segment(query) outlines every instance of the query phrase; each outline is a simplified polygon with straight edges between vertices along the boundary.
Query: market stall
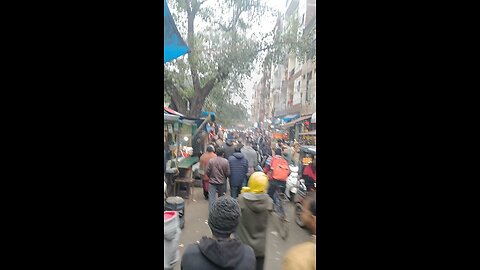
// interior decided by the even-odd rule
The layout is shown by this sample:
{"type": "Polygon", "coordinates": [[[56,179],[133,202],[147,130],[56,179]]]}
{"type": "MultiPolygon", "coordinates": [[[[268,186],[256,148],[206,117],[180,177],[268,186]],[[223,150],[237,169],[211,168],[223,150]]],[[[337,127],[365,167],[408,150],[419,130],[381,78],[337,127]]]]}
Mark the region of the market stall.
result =
{"type": "Polygon", "coordinates": [[[282,126],[283,129],[288,131],[290,140],[298,140],[301,133],[309,132],[309,124],[311,124],[307,121],[313,116],[310,114],[303,116],[290,121],[282,126]]]}
{"type": "Polygon", "coordinates": [[[316,130],[312,130],[314,131],[304,132],[306,133],[300,133],[298,134],[301,141],[305,143],[306,144],[312,145],[316,145],[316,130]]]}

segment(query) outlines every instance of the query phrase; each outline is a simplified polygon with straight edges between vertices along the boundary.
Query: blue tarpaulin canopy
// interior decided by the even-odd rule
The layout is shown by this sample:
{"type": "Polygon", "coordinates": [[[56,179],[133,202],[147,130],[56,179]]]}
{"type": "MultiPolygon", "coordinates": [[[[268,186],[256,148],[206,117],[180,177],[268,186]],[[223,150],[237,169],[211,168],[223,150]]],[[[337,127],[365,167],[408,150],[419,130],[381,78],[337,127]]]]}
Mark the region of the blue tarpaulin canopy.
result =
{"type": "Polygon", "coordinates": [[[284,122],[288,122],[301,116],[299,114],[295,114],[293,115],[288,115],[282,118],[282,119],[284,122]]]}
{"type": "Polygon", "coordinates": [[[211,116],[215,117],[215,112],[211,112],[202,111],[200,115],[200,117],[207,117],[210,112],[211,115],[211,116]]]}
{"type": "Polygon", "coordinates": [[[164,0],[164,63],[168,62],[177,58],[189,52],[189,49],[185,42],[180,35],[171,15],[170,11],[167,4],[167,0],[164,0]]]}

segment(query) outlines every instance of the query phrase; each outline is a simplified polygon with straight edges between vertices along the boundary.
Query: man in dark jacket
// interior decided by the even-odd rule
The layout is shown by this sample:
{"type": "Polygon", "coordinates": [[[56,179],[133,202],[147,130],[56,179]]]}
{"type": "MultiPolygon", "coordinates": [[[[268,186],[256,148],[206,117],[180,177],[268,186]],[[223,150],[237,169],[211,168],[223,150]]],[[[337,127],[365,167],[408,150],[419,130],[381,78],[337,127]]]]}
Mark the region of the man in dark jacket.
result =
{"type": "Polygon", "coordinates": [[[256,266],[255,255],[253,249],[249,246],[241,243],[239,240],[230,238],[230,236],[236,229],[239,223],[240,213],[240,208],[238,202],[234,199],[227,196],[222,196],[213,205],[209,213],[208,224],[213,234],[212,238],[203,237],[198,243],[188,245],[182,257],[181,266],[181,270],[215,270],[220,269],[243,270],[255,270],[256,266]]]}
{"type": "Polygon", "coordinates": [[[211,209],[213,204],[216,199],[218,193],[218,197],[225,195],[226,189],[226,182],[227,178],[230,174],[230,168],[228,160],[224,158],[224,153],[223,149],[217,149],[217,156],[209,160],[206,172],[205,172],[208,177],[209,181],[209,187],[208,192],[209,210],[211,209]]]}
{"type": "Polygon", "coordinates": [[[248,161],[245,157],[243,153],[241,153],[241,149],[237,146],[235,149],[235,153],[227,159],[229,163],[230,169],[230,174],[229,178],[230,182],[230,190],[232,198],[237,198],[243,185],[244,181],[246,181],[246,176],[248,172],[248,161]]]}
{"type": "Polygon", "coordinates": [[[232,156],[235,151],[235,145],[233,145],[233,141],[231,140],[227,140],[227,141],[224,145],[223,150],[224,148],[225,156],[223,156],[227,159],[231,156],[232,156]]]}

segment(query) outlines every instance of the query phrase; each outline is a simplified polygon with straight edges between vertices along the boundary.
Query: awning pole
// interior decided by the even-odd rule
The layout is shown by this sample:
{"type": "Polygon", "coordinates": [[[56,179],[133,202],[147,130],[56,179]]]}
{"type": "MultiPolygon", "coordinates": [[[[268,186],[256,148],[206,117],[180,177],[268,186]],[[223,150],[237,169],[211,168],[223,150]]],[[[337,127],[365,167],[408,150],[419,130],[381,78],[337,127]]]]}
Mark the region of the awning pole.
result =
{"type": "Polygon", "coordinates": [[[195,137],[195,136],[203,127],[210,119],[211,112],[209,112],[207,117],[197,129],[192,137],[192,138],[195,137]]]}

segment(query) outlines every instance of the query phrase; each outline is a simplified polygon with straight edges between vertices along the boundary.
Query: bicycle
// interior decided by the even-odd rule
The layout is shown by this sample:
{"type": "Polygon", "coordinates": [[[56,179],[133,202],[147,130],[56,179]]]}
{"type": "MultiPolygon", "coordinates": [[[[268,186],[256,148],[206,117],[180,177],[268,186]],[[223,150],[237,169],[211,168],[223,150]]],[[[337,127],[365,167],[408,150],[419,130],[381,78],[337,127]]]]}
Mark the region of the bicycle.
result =
{"type": "Polygon", "coordinates": [[[278,229],[281,237],[284,241],[288,236],[289,229],[288,226],[288,221],[286,213],[286,203],[289,201],[286,195],[281,191],[280,186],[276,186],[275,191],[273,195],[273,203],[274,203],[273,207],[274,213],[278,218],[279,224],[278,229]]]}

